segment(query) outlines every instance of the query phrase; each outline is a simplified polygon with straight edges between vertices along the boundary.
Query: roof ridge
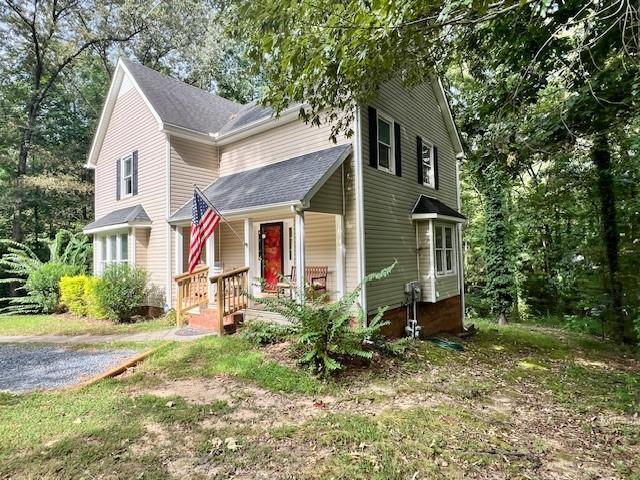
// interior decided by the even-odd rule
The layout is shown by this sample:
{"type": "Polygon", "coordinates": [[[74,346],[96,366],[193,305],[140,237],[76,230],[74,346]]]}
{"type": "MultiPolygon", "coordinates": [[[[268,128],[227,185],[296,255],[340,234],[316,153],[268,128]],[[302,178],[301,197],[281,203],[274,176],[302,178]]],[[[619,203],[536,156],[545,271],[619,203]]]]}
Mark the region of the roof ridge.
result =
{"type": "Polygon", "coordinates": [[[125,57],[121,57],[121,60],[126,64],[134,65],[136,67],[141,67],[151,72],[156,75],[161,76],[172,81],[196,90],[203,93],[207,94],[225,101],[237,106],[242,107],[247,106],[251,104],[245,104],[239,103],[222,96],[196,86],[190,84],[174,77],[170,75],[167,75],[145,65],[141,63],[132,61],[131,59],[125,57]]]}

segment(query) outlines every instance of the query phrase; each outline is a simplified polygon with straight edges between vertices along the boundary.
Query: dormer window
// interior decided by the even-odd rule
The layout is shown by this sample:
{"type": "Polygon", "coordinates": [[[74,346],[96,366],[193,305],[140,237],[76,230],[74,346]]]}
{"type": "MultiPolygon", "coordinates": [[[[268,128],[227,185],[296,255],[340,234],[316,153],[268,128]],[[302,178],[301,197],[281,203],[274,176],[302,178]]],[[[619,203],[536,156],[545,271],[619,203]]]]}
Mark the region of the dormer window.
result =
{"type": "Polygon", "coordinates": [[[122,190],[120,196],[125,197],[133,195],[133,154],[129,154],[121,159],[121,173],[122,177],[120,182],[122,190]]]}

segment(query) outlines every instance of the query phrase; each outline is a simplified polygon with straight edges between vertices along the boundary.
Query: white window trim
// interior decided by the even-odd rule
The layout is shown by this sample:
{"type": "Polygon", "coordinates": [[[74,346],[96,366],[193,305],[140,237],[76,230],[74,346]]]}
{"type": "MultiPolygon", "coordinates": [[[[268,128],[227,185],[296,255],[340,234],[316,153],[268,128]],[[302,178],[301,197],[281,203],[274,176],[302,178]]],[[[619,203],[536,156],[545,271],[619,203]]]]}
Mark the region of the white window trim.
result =
{"type": "MultiPolygon", "coordinates": [[[[423,172],[422,185],[429,188],[435,189],[434,153],[434,145],[429,142],[425,142],[423,138],[422,143],[422,149],[424,150],[425,146],[428,146],[430,151],[431,167],[430,169],[429,182],[427,183],[424,182],[424,174],[423,172]]],[[[424,172],[424,168],[423,153],[421,152],[422,171],[424,172]]]]}
{"type": "Polygon", "coordinates": [[[128,153],[120,158],[120,164],[121,162],[120,171],[120,187],[121,199],[125,198],[132,197],[134,188],[133,183],[133,171],[134,167],[133,162],[133,151],[128,153]],[[124,164],[125,160],[130,160],[131,164],[130,176],[125,176],[125,171],[124,164]],[[131,193],[126,193],[125,182],[125,178],[131,178],[131,193]]]}
{"type": "Polygon", "coordinates": [[[98,253],[97,275],[102,275],[106,267],[112,264],[121,263],[126,263],[130,265],[134,264],[134,260],[131,256],[135,254],[135,250],[131,247],[134,245],[135,239],[131,230],[127,229],[114,230],[98,235],[99,248],[98,253]],[[122,243],[121,239],[123,235],[127,235],[127,260],[122,260],[122,243]],[[111,243],[114,236],[116,237],[116,260],[111,259],[111,243]],[[103,257],[103,244],[106,254],[106,258],[103,257]]]}
{"type": "Polygon", "coordinates": [[[455,234],[456,230],[453,225],[436,225],[434,227],[433,243],[434,247],[434,269],[436,273],[436,277],[445,277],[455,275],[457,272],[457,261],[455,253],[456,251],[456,236],[455,234]],[[442,263],[444,270],[438,272],[437,263],[437,258],[439,254],[439,250],[443,252],[442,263]],[[451,248],[446,248],[446,238],[445,231],[448,227],[451,231],[451,248]],[[451,270],[446,270],[446,251],[451,251],[451,270]],[[436,231],[441,230],[442,240],[442,247],[439,249],[436,242],[436,231]]]}
{"type": "Polygon", "coordinates": [[[377,160],[377,169],[381,171],[395,175],[395,123],[393,117],[379,110],[377,111],[376,126],[376,148],[379,150],[376,152],[377,160]],[[378,120],[381,118],[390,125],[389,165],[389,169],[380,165],[379,145],[380,141],[379,138],[379,129],[378,120]]]}

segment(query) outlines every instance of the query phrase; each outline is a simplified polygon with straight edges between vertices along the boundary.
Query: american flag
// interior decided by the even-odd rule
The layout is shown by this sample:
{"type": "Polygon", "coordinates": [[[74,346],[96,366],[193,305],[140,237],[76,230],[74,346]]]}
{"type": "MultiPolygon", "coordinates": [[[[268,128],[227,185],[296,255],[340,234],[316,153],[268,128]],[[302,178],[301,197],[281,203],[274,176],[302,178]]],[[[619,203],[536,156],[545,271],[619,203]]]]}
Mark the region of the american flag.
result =
{"type": "Polygon", "coordinates": [[[189,273],[193,273],[199,262],[200,258],[201,252],[205,245],[207,240],[220,223],[221,217],[199,193],[195,189],[192,205],[192,219],[190,235],[189,260],[189,273]]]}

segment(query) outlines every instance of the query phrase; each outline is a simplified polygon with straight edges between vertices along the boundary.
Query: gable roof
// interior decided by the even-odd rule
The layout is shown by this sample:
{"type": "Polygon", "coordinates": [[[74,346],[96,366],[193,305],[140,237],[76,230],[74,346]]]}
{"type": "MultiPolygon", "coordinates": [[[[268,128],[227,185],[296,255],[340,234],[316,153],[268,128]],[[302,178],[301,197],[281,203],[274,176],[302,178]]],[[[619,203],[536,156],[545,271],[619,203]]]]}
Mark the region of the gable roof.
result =
{"type": "Polygon", "coordinates": [[[218,131],[228,122],[232,115],[241,109],[242,105],[185,83],[144,66],[126,59],[122,59],[123,65],[132,76],[144,95],[160,118],[163,124],[179,127],[205,134],[218,131]]]}
{"type": "Polygon", "coordinates": [[[420,195],[412,211],[412,218],[415,219],[441,218],[446,219],[450,219],[454,221],[467,220],[464,215],[435,198],[424,195],[420,195]]]}
{"type": "Polygon", "coordinates": [[[147,226],[151,224],[151,220],[141,204],[112,211],[99,219],[85,226],[83,230],[84,233],[89,233],[110,227],[135,225],[138,226],[147,226]]]}
{"type": "MultiPolygon", "coordinates": [[[[204,193],[209,201],[223,214],[269,206],[306,204],[351,152],[351,144],[345,144],[298,156],[276,163],[221,177],[204,189],[204,193]]],[[[192,200],[189,200],[169,218],[169,222],[179,222],[191,219],[192,200]]]]}
{"type": "MultiPolygon", "coordinates": [[[[214,144],[222,144],[256,132],[260,129],[269,129],[277,124],[272,108],[260,106],[257,102],[242,105],[185,83],[122,57],[117,64],[85,166],[89,168],[94,168],[119,91],[126,75],[143,99],[158,123],[159,129],[165,132],[214,144]]],[[[456,154],[463,155],[463,146],[442,84],[437,76],[432,76],[434,91],[456,154]]],[[[281,120],[297,118],[298,111],[302,104],[295,104],[281,112],[281,120]]]]}

